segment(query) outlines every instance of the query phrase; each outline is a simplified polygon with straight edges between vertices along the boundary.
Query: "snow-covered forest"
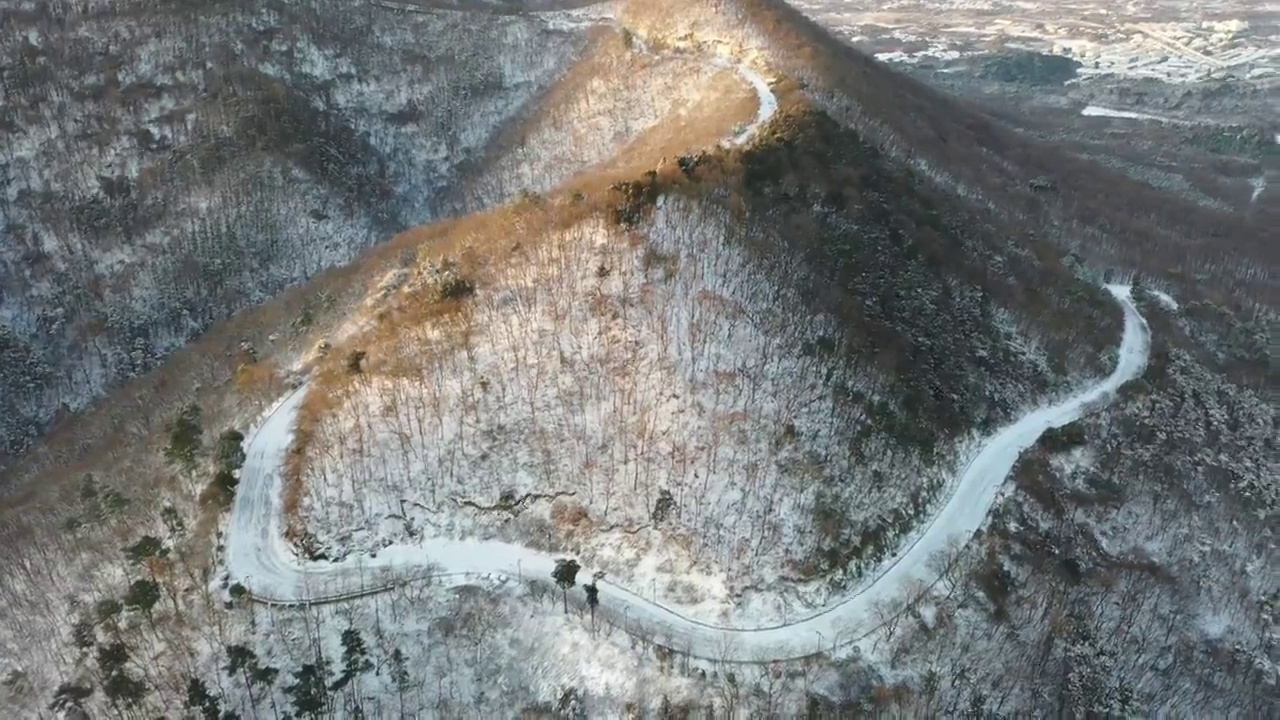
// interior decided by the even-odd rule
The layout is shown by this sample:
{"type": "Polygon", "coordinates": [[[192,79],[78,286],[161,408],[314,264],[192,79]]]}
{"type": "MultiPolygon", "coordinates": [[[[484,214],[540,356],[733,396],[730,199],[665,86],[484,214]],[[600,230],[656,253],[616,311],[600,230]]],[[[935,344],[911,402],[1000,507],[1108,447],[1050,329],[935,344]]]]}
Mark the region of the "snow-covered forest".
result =
{"type": "MultiPolygon", "coordinates": [[[[835,577],[841,586],[873,567],[932,504],[969,438],[961,434],[941,452],[926,452],[915,439],[936,432],[921,419],[911,429],[897,425],[902,409],[867,352],[839,353],[843,332],[833,316],[811,310],[793,282],[810,274],[799,255],[779,252],[765,263],[752,256],[746,240],[765,228],[738,225],[722,205],[673,197],[661,198],[650,225],[637,234],[595,221],[522,246],[508,269],[479,286],[463,313],[421,324],[396,323],[394,334],[357,347],[359,370],[341,396],[310,430],[300,525],[303,544],[311,554],[338,558],[423,536],[488,534],[540,546],[567,534],[585,558],[623,579],[638,571],[687,602],[710,601],[710,612],[740,601],[743,590],[791,593],[796,583],[835,577]]],[[[991,331],[980,334],[989,353],[1008,352],[1007,363],[1048,375],[1047,360],[1009,312],[989,308],[991,331]]],[[[396,303],[421,303],[459,271],[428,259],[396,303]]],[[[1038,401],[1011,382],[992,389],[997,405],[1009,409],[1038,401]]],[[[976,290],[951,286],[952,313],[969,298],[981,306],[976,290]]]]}
{"type": "Polygon", "coordinates": [[[366,3],[291,2],[160,5],[145,3],[4,2],[5,31],[0,39],[0,234],[0,452],[19,452],[59,410],[79,410],[116,382],[144,373],[211,323],[338,263],[401,229],[430,220],[449,210],[444,190],[464,176],[467,161],[482,155],[490,138],[557,77],[582,45],[581,36],[532,17],[461,13],[398,13],[366,3]]]}
{"type": "Polygon", "coordinates": [[[368,358],[355,395],[324,418],[310,442],[317,449],[304,481],[303,522],[325,553],[366,551],[429,526],[434,535],[501,525],[528,509],[532,517],[517,531],[533,538],[546,533],[530,523],[550,521],[578,526],[583,545],[621,556],[601,565],[618,577],[637,564],[666,567],[672,582],[698,570],[728,582],[730,592],[756,582],[816,575],[817,556],[847,522],[859,532],[896,513],[910,515],[936,489],[940,476],[877,436],[867,443],[861,402],[848,402],[849,395],[883,403],[875,373],[832,361],[811,348],[836,332],[831,317],[805,315],[800,302],[747,261],[742,248],[726,245],[729,218],[694,204],[674,201],[662,207],[651,231],[636,243],[621,242],[599,223],[577,228],[530,249],[500,288],[484,289],[457,321],[396,334],[394,348],[381,345],[368,358]],[[831,507],[846,508],[847,517],[814,522],[831,507]],[[891,482],[883,467],[903,474],[891,482]]]}
{"type": "Polygon", "coordinates": [[[1153,363],[1142,378],[1123,390],[1116,405],[1081,421],[1074,431],[1025,454],[1014,471],[1011,491],[993,512],[986,536],[965,551],[970,585],[947,583],[904,629],[894,653],[899,667],[929,667],[986,704],[1051,707],[1059,704],[1113,714],[1248,714],[1276,704],[1280,671],[1280,570],[1275,561],[1274,525],[1280,489],[1267,465],[1276,454],[1275,410],[1258,391],[1227,380],[1191,356],[1184,334],[1196,309],[1174,307],[1140,288],[1136,293],[1154,332],[1153,363]],[[1041,687],[1039,698],[1017,697],[1029,687],[1041,687]]]}
{"type": "MultiPolygon", "coordinates": [[[[324,1],[190,6],[6,3],[4,23],[0,161],[0,431],[11,450],[24,446],[63,403],[76,410],[0,493],[0,712],[18,718],[654,717],[667,718],[1094,715],[1263,716],[1280,702],[1280,575],[1276,563],[1275,395],[1266,350],[1276,315],[1266,295],[1239,298],[1259,282],[1249,244],[1230,263],[1162,241],[1159,222],[1117,216],[1130,191],[1101,168],[1025,142],[993,121],[838,45],[776,0],[637,0],[575,16],[393,10],[324,1]],[[1114,368],[1124,317],[1102,286],[1129,282],[1150,334],[1139,377],[1091,402],[1082,419],[1043,433],[996,486],[994,508],[978,533],[927,560],[933,583],[916,582],[839,637],[815,631],[787,661],[723,649],[696,657],[601,590],[613,583],[702,624],[782,625],[873,580],[882,559],[912,543],[997,428],[1094,383],[1114,368]],[[301,562],[362,561],[429,538],[495,538],[561,558],[553,573],[466,573],[420,580],[322,606],[269,605],[229,569],[228,512],[242,492],[256,431],[305,378],[299,422],[267,474],[285,484],[286,517],[272,514],[266,539],[301,562]],[[317,272],[348,262],[341,284],[317,272]]],[[[1213,223],[1175,200],[1141,199],[1192,229],[1213,223]]]]}

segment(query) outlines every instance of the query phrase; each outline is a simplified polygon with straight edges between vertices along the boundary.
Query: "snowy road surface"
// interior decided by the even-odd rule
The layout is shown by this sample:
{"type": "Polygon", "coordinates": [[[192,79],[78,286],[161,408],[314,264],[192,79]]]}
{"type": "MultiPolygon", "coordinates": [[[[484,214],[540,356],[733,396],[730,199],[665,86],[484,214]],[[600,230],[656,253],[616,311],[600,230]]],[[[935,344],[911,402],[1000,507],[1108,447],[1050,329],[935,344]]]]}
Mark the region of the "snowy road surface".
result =
{"type": "MultiPolygon", "coordinates": [[[[1124,330],[1116,367],[1109,377],[1054,405],[1032,411],[988,439],[953,484],[954,492],[911,542],[885,563],[869,585],[811,616],[775,627],[721,627],[684,617],[677,608],[662,607],[641,594],[603,580],[599,582],[601,612],[622,613],[629,632],[646,634],[674,649],[700,657],[730,661],[757,661],[807,656],[821,648],[862,637],[880,625],[880,604],[902,597],[909,586],[938,579],[928,560],[955,539],[966,540],[982,525],[1004,481],[1022,451],[1034,444],[1044,431],[1073,421],[1144,371],[1149,351],[1149,329],[1131,301],[1128,286],[1107,286],[1124,311],[1124,330]]],[[[429,539],[416,546],[392,546],[378,553],[376,558],[362,557],[336,562],[312,562],[298,559],[283,539],[281,528],[281,469],[292,440],[296,414],[306,387],[289,395],[247,441],[247,457],[230,517],[226,541],[226,557],[230,578],[243,584],[261,602],[288,604],[334,601],[385,590],[397,584],[433,576],[461,584],[488,576],[521,576],[549,580],[557,556],[499,542],[429,539]]],[[[589,566],[578,577],[591,578],[589,566]]]]}
{"type": "Polygon", "coordinates": [[[762,126],[771,119],[776,112],[778,105],[777,98],[772,91],[764,77],[744,64],[737,64],[734,69],[755,89],[758,100],[758,109],[756,117],[753,122],[730,140],[728,144],[737,146],[742,145],[751,140],[762,126]]]}
{"type": "Polygon", "coordinates": [[[1263,174],[1251,180],[1250,182],[1253,188],[1250,200],[1250,205],[1256,204],[1258,199],[1267,188],[1267,177],[1265,171],[1263,174]]]}

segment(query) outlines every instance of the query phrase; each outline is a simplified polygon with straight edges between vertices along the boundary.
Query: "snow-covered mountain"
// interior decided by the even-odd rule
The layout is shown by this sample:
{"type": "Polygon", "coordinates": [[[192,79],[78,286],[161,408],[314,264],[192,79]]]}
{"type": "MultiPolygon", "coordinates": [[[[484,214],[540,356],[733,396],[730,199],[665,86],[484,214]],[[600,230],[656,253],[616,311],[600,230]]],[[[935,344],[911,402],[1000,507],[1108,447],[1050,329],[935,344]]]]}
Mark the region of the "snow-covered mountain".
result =
{"type": "MultiPolygon", "coordinates": [[[[1013,132],[973,107],[883,68],[775,0],[639,1],[581,7],[443,3],[360,5],[343,24],[329,5],[207,9],[225,19],[193,32],[208,49],[232,47],[222,65],[176,48],[172,57],[205,64],[191,95],[215,139],[190,177],[165,164],[156,207],[137,202],[148,165],[181,152],[116,149],[137,173],[101,186],[107,208],[155,207],[154,225],[129,236],[50,224],[31,237],[69,238],[59,259],[78,257],[169,343],[129,373],[82,361],[119,341],[103,324],[89,348],[23,341],[94,380],[104,399],[69,417],[14,465],[3,523],[6,578],[1,701],[28,713],[94,708],[141,713],[404,717],[621,716],[853,716],[892,710],[910,714],[1260,713],[1276,689],[1274,422],[1265,330],[1275,317],[1260,231],[1013,132]],[[193,220],[195,244],[174,240],[196,198],[201,212],[243,226],[193,220]],[[1207,226],[1236,232],[1228,246],[1192,242],[1207,226]],[[159,291],[172,267],[185,268],[183,291],[159,291]]],[[[13,406],[32,416],[47,398],[31,370],[13,406]]],[[[12,155],[26,168],[59,154],[34,142],[12,155]]],[[[177,66],[179,60],[130,48],[132,63],[177,66]]],[[[57,296],[29,290],[2,300],[37,307],[57,296]]],[[[44,218],[19,194],[4,217],[44,218]]],[[[117,94],[85,102],[135,118],[117,94]]]]}
{"type": "Polygon", "coordinates": [[[70,4],[6,2],[6,31],[0,41],[3,135],[0,174],[0,452],[18,452],[42,432],[57,410],[78,411],[118,382],[145,373],[212,323],[350,258],[396,231],[452,212],[444,190],[463,179],[491,139],[563,71],[582,46],[581,37],[531,16],[476,13],[397,13],[366,3],[218,3],[169,8],[136,3],[70,4]]]}

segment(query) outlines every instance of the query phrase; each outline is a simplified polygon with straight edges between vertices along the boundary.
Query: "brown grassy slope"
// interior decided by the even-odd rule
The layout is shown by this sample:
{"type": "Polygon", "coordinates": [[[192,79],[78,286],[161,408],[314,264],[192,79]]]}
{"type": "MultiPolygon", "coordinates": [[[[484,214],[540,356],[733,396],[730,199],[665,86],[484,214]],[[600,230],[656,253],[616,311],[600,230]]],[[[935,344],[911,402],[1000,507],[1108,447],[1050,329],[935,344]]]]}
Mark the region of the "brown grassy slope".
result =
{"type": "MultiPolygon", "coordinates": [[[[747,149],[705,154],[696,169],[684,174],[670,163],[651,173],[654,156],[676,157],[696,127],[706,133],[704,116],[690,117],[690,127],[656,128],[619,155],[616,162],[573,180],[552,197],[411,231],[432,256],[449,256],[479,287],[491,289],[531,245],[545,241],[555,230],[588,219],[643,218],[659,194],[675,192],[736,208],[740,222],[735,238],[755,251],[763,265],[800,256],[809,273],[805,278],[778,277],[781,284],[813,282],[804,293],[814,312],[829,313],[843,321],[846,335],[835,343],[856,362],[869,362],[898,385],[903,420],[918,413],[933,420],[918,423],[920,444],[927,445],[984,421],[1001,419],[1013,410],[1009,399],[1022,403],[1065,375],[1106,371],[1100,353],[1113,345],[1119,334],[1119,314],[1097,289],[1075,278],[1048,241],[1029,239],[1016,246],[978,209],[940,193],[911,171],[895,167],[884,154],[784,85],[777,89],[783,104],[778,116],[747,149]],[[1049,375],[1028,367],[1002,346],[995,313],[1000,307],[1011,310],[1015,318],[1043,333],[1050,364],[1049,375]],[[998,375],[1012,391],[984,397],[986,380],[998,375]],[[610,185],[619,181],[632,186],[631,200],[610,185]]],[[[458,310],[400,300],[398,306],[380,311],[376,325],[351,342],[367,350],[393,337],[396,327],[435,319],[437,313],[458,310]]],[[[337,383],[346,384],[341,373],[332,374],[337,383]]]]}
{"type": "Polygon", "coordinates": [[[779,68],[802,81],[841,120],[865,127],[866,136],[902,156],[924,161],[978,192],[1008,215],[1079,252],[1101,267],[1140,272],[1175,283],[1186,297],[1206,297],[1220,304],[1276,303],[1276,285],[1265,269],[1276,267],[1280,252],[1264,227],[1242,217],[1197,206],[1049,144],[1018,135],[968,103],[894,71],[845,44],[781,0],[648,0],[628,5],[628,20],[645,33],[708,42],[712,39],[763,53],[779,68]],[[1059,189],[1050,195],[1032,193],[1026,183],[1039,176],[1053,178],[1059,189]]]}
{"type": "Polygon", "coordinates": [[[451,190],[443,202],[460,215],[493,205],[495,199],[507,200],[526,190],[547,191],[554,182],[616,157],[636,157],[630,153],[618,153],[617,137],[651,136],[646,131],[654,121],[671,126],[691,111],[706,112],[706,107],[695,107],[704,95],[741,97],[754,103],[754,95],[738,91],[742,83],[731,69],[711,67],[702,56],[644,52],[614,27],[598,27],[591,31],[592,39],[583,55],[518,118],[504,127],[474,160],[467,161],[467,180],[451,190]]]}

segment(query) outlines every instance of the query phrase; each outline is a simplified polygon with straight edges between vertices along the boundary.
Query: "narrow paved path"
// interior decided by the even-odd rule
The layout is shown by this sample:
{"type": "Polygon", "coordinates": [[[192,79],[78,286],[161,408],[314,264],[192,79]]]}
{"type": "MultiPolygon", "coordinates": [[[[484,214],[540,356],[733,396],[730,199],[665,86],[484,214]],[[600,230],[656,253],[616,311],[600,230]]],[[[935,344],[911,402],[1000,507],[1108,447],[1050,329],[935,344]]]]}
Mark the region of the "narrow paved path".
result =
{"type": "MultiPolygon", "coordinates": [[[[1107,286],[1124,311],[1124,330],[1116,367],[1109,377],[1054,405],[1034,410],[990,437],[963,470],[945,504],[895,556],[884,563],[868,585],[809,617],[773,627],[720,627],[683,616],[677,608],[664,607],[627,588],[602,580],[599,584],[601,608],[622,622],[630,633],[648,635],[681,652],[712,659],[746,662],[803,657],[834,643],[863,636],[881,624],[876,610],[882,603],[902,597],[909,586],[938,580],[928,560],[954,540],[967,540],[983,524],[1002,484],[1022,451],[1034,444],[1044,431],[1070,423],[1101,402],[1108,401],[1123,384],[1140,376],[1148,361],[1150,338],[1146,323],[1133,304],[1127,286],[1107,286]]],[[[226,543],[228,568],[232,578],[244,584],[254,598],[264,603],[297,604],[340,601],[389,589],[397,584],[434,576],[455,583],[475,582],[488,576],[549,578],[558,557],[508,543],[430,539],[419,546],[393,546],[380,551],[376,558],[355,558],[340,562],[301,562],[286,544],[281,531],[281,468],[292,439],[297,410],[305,393],[305,386],[289,395],[247,441],[247,459],[232,510],[226,543]]],[[[589,567],[579,577],[590,578],[589,567]]]]}

